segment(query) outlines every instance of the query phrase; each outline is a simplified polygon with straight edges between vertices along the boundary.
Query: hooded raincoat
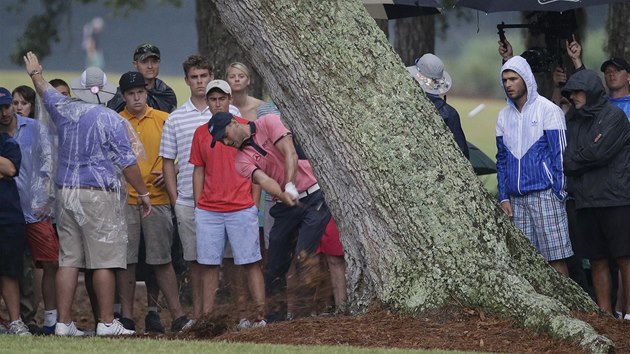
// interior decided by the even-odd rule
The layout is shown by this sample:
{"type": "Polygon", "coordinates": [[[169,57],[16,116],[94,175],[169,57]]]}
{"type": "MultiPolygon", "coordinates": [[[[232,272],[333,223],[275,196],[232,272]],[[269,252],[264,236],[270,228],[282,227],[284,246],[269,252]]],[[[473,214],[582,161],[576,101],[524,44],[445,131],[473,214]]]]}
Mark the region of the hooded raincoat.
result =
{"type": "Polygon", "coordinates": [[[575,91],[584,91],[586,95],[586,104],[579,109],[572,108],[567,114],[568,145],[564,155],[564,170],[568,180],[568,190],[576,200],[576,209],[596,207],[610,207],[630,205],[630,124],[624,112],[608,100],[600,78],[593,70],[581,70],[572,75],[562,90],[563,95],[568,96],[575,91]]]}
{"type": "Polygon", "coordinates": [[[553,193],[560,201],[566,197],[565,182],[562,167],[563,152],[566,146],[566,129],[564,117],[562,110],[549,100],[538,94],[535,79],[530,67],[522,57],[516,56],[506,62],[501,69],[500,82],[504,71],[509,70],[516,72],[524,81],[527,91],[527,100],[520,112],[514,103],[506,94],[507,104],[499,113],[496,127],[498,196],[499,202],[508,200],[510,196],[523,196],[533,192],[551,189],[553,193]]]}

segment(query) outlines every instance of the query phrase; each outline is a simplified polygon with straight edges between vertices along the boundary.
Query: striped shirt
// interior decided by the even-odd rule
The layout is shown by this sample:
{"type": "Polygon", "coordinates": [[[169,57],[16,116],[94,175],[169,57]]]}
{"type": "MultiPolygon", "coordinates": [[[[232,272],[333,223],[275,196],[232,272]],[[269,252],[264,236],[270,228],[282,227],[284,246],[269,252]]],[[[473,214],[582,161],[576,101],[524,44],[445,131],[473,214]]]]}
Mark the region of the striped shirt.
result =
{"type": "MultiPolygon", "coordinates": [[[[182,205],[190,207],[194,207],[192,180],[193,165],[189,163],[192,141],[195,130],[200,126],[208,122],[212,115],[208,107],[201,111],[196,108],[189,98],[186,103],[171,113],[169,115],[163,129],[159,155],[164,158],[175,160],[179,160],[179,172],[177,176],[177,198],[176,203],[182,205]]],[[[230,104],[230,113],[240,116],[240,111],[235,107],[230,104]]]]}

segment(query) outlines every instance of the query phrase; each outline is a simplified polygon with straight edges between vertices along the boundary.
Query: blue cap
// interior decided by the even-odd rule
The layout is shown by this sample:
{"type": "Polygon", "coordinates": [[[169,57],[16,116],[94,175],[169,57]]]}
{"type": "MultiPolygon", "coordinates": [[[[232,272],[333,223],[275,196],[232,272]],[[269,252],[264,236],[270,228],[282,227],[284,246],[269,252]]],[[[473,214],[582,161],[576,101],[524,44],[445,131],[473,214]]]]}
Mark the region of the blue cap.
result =
{"type": "Polygon", "coordinates": [[[233,118],[232,114],[228,112],[218,112],[209,120],[208,125],[208,129],[209,133],[214,137],[211,144],[211,148],[214,148],[216,142],[222,140],[225,135],[225,129],[231,122],[233,118]]]}
{"type": "Polygon", "coordinates": [[[11,95],[10,91],[3,87],[0,87],[0,105],[5,105],[12,104],[12,95],[11,95]]]}

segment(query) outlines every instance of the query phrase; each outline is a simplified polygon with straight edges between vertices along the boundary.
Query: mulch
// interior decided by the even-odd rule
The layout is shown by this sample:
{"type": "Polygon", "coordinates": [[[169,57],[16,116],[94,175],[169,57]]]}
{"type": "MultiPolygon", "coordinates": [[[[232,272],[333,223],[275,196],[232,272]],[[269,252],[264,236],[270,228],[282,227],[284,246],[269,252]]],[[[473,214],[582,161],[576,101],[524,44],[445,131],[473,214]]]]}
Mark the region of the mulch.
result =
{"type": "MultiPolygon", "coordinates": [[[[459,350],[493,352],[528,353],[581,353],[585,352],[576,344],[555,339],[546,334],[536,333],[517,326],[510,320],[488,315],[476,310],[455,306],[449,306],[412,317],[378,308],[373,309],[362,315],[314,316],[271,324],[264,328],[238,331],[234,327],[234,319],[231,325],[227,325],[224,321],[230,321],[229,316],[224,315],[205,320],[189,332],[178,337],[219,341],[301,345],[338,345],[364,347],[459,350]]],[[[630,353],[630,321],[622,321],[596,314],[576,314],[577,317],[590,323],[596,330],[610,338],[616,345],[616,353],[630,353]]]]}
{"type": "MultiPolygon", "coordinates": [[[[546,334],[523,329],[508,319],[486,314],[478,310],[454,305],[412,316],[376,307],[361,315],[311,316],[270,324],[266,327],[239,331],[235,328],[238,321],[233,305],[224,303],[217,306],[214,317],[201,320],[189,331],[182,334],[155,336],[161,338],[177,338],[216,341],[303,345],[335,345],[377,348],[437,349],[452,350],[521,353],[584,353],[577,344],[552,338],[546,334]]],[[[576,313],[576,317],[589,323],[600,333],[615,342],[615,353],[630,353],[630,321],[622,321],[598,314],[576,313]]],[[[79,285],[72,315],[80,328],[92,329],[94,324],[85,290],[79,285]]],[[[146,289],[142,286],[138,286],[136,295],[135,314],[137,333],[143,332],[144,311],[146,304],[146,289]]],[[[170,328],[169,312],[163,308],[160,315],[166,328],[170,328]]],[[[148,338],[139,333],[138,337],[148,338]]]]}

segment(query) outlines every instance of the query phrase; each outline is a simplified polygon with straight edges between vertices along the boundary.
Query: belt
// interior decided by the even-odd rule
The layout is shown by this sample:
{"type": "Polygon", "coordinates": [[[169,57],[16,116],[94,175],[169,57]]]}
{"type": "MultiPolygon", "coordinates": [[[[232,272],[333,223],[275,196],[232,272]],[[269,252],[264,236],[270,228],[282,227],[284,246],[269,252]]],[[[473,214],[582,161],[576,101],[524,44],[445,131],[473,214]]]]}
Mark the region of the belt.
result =
{"type": "Polygon", "coordinates": [[[114,188],[110,187],[104,187],[86,186],[57,186],[61,189],[79,189],[97,191],[102,191],[113,192],[117,191],[114,188]]]}
{"type": "Polygon", "coordinates": [[[313,185],[306,190],[300,193],[299,192],[298,199],[301,199],[321,189],[317,182],[316,184],[313,185]]]}
{"type": "MultiPolygon", "coordinates": [[[[320,190],[320,187],[317,183],[313,185],[306,190],[300,193],[299,194],[297,200],[301,199],[309,195],[314,193],[319,190],[320,190]]],[[[283,202],[279,199],[274,200],[279,203],[281,203],[283,202]]]]}

